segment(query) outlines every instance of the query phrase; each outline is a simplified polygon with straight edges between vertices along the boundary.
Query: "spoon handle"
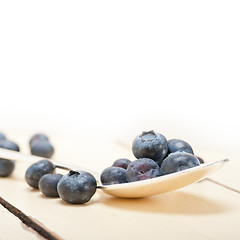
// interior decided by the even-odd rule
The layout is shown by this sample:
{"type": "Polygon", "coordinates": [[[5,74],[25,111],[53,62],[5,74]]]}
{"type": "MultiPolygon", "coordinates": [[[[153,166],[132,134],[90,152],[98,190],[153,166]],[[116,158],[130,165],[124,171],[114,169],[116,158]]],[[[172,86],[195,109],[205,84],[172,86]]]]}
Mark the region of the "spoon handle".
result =
{"type": "Polygon", "coordinates": [[[15,151],[2,148],[0,148],[0,158],[9,159],[9,160],[22,161],[27,161],[32,162],[37,161],[43,159],[43,157],[33,156],[34,155],[29,155],[15,151]]]}
{"type": "Polygon", "coordinates": [[[2,158],[17,161],[22,161],[35,163],[34,162],[44,159],[46,159],[53,162],[57,168],[63,169],[68,171],[71,170],[81,170],[86,171],[92,174],[96,179],[99,184],[100,182],[100,174],[92,170],[87,169],[87,168],[70,164],[68,165],[64,163],[54,161],[54,160],[37,156],[33,155],[30,155],[26,154],[11,150],[0,148],[0,158],[2,158]]]}

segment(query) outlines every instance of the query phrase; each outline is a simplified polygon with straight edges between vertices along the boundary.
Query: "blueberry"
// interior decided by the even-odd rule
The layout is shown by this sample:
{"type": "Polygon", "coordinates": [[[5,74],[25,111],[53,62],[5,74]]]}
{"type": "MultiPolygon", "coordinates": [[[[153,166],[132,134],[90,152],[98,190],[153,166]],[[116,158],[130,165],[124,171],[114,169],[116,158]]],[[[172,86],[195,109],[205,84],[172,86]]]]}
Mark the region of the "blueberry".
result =
{"type": "Polygon", "coordinates": [[[138,158],[148,158],[152,159],[158,163],[160,165],[162,161],[167,154],[168,150],[167,142],[166,138],[162,135],[152,130],[153,131],[146,132],[142,132],[142,134],[136,137],[133,142],[132,146],[132,150],[135,157],[138,158]]]}
{"type": "Polygon", "coordinates": [[[38,133],[38,134],[33,135],[30,140],[29,143],[31,146],[33,142],[38,141],[44,141],[49,142],[49,139],[47,135],[42,133],[38,133]]]}
{"type": "Polygon", "coordinates": [[[128,165],[132,162],[130,160],[125,158],[120,158],[122,159],[117,159],[113,164],[112,166],[116,167],[120,167],[126,169],[127,169],[128,165]]]}
{"type": "Polygon", "coordinates": [[[47,141],[34,141],[33,143],[32,141],[31,150],[31,154],[33,155],[40,156],[46,158],[51,158],[54,152],[54,148],[51,143],[50,143],[47,141]]]}
{"type": "Polygon", "coordinates": [[[59,195],[65,202],[73,204],[81,204],[85,203],[89,201],[96,191],[97,184],[96,180],[93,175],[87,172],[78,170],[77,171],[73,171],[71,170],[68,174],[64,175],[60,180],[57,186],[57,190],[59,195]]]}
{"type": "Polygon", "coordinates": [[[48,160],[44,160],[46,159],[42,160],[41,160],[33,164],[26,170],[25,177],[26,182],[32,187],[37,189],[38,187],[38,183],[41,177],[46,174],[51,173],[54,171],[55,167],[53,163],[48,160]]]}
{"type": "Polygon", "coordinates": [[[121,167],[109,167],[105,169],[104,169],[101,174],[101,181],[103,185],[107,185],[116,184],[124,183],[128,182],[126,178],[126,169],[125,169],[121,167]]]}
{"type": "Polygon", "coordinates": [[[160,170],[162,176],[163,175],[168,174],[184,170],[190,168],[200,165],[200,163],[197,157],[189,153],[178,151],[180,152],[176,152],[169,154],[169,156],[163,160],[160,170]]]}
{"type": "Polygon", "coordinates": [[[7,139],[5,135],[6,134],[4,134],[0,132],[0,141],[5,140],[7,139]]]}
{"type": "MultiPolygon", "coordinates": [[[[10,175],[14,171],[15,167],[15,161],[6,159],[0,158],[0,177],[6,177],[10,175]]],[[[6,149],[15,151],[19,151],[19,147],[15,142],[7,140],[3,140],[1,141],[0,142],[0,147],[6,149]]]]}
{"type": "Polygon", "coordinates": [[[179,151],[183,151],[191,154],[194,154],[193,151],[192,147],[185,141],[178,139],[170,139],[172,140],[168,140],[168,152],[169,154],[175,152],[179,151]]]}
{"type": "Polygon", "coordinates": [[[158,164],[153,160],[148,158],[142,158],[131,162],[128,167],[126,171],[126,177],[129,182],[138,181],[142,180],[149,179],[160,176],[160,168],[158,164]]]}
{"type": "Polygon", "coordinates": [[[40,179],[38,185],[39,189],[42,193],[44,195],[47,197],[59,197],[59,195],[57,191],[57,185],[59,181],[63,175],[61,174],[44,174],[40,179]]]}
{"type": "Polygon", "coordinates": [[[6,177],[10,175],[14,170],[15,166],[15,162],[12,160],[4,159],[0,159],[0,177],[6,177]]]}
{"type": "Polygon", "coordinates": [[[14,142],[9,140],[2,140],[4,141],[0,141],[0,147],[3,148],[10,150],[16,151],[20,151],[20,149],[18,145],[14,142]]]}

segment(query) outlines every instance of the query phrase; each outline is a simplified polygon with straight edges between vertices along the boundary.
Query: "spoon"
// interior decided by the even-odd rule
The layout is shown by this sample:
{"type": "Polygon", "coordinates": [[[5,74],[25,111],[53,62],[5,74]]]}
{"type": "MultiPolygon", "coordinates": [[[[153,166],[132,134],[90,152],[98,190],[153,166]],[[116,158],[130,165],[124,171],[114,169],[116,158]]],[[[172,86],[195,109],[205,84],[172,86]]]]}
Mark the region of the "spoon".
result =
{"type": "MultiPolygon", "coordinates": [[[[179,189],[201,180],[205,178],[219,169],[227,162],[230,160],[226,159],[222,160],[206,163],[201,164],[198,166],[177,172],[154,178],[145,180],[127,183],[116,184],[110,185],[101,185],[100,174],[91,170],[82,167],[76,166],[66,166],[65,164],[54,162],[55,166],[62,169],[69,170],[73,169],[84,170],[90,172],[96,179],[99,185],[97,187],[107,194],[117,197],[126,198],[137,198],[151,196],[168,192],[179,189]]],[[[45,158],[40,157],[31,155],[27,155],[22,153],[4,149],[0,149],[0,158],[15,160],[31,161],[31,162],[40,160],[45,158]]]]}

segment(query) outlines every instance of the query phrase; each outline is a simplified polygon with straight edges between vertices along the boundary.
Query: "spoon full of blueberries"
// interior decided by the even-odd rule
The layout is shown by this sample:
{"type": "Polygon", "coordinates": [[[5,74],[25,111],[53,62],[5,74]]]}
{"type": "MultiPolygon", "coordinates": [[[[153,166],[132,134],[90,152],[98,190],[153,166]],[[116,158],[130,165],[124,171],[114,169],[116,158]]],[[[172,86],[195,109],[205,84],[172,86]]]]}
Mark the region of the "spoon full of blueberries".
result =
{"type": "Polygon", "coordinates": [[[15,142],[8,140],[4,134],[0,132],[0,177],[6,177],[11,175],[14,170],[15,164],[15,160],[37,160],[26,169],[25,176],[26,183],[31,187],[40,190],[42,194],[48,197],[59,197],[69,204],[83,204],[89,201],[95,193],[98,188],[106,193],[116,197],[129,198],[134,198],[145,197],[172,191],[186,186],[203,179],[223,166],[229,160],[226,159],[214,162],[206,163],[199,157],[195,155],[190,144],[183,140],[177,139],[168,140],[161,134],[152,130],[150,131],[144,131],[133,140],[132,147],[133,155],[137,158],[133,162],[125,158],[121,158],[114,161],[112,166],[106,168],[99,174],[83,168],[68,166],[64,164],[54,162],[50,159],[54,153],[54,148],[46,134],[40,133],[33,135],[29,142],[30,149],[32,155],[25,155],[19,152],[20,148],[15,142]],[[68,171],[65,175],[55,172],[59,168],[68,171]]]}

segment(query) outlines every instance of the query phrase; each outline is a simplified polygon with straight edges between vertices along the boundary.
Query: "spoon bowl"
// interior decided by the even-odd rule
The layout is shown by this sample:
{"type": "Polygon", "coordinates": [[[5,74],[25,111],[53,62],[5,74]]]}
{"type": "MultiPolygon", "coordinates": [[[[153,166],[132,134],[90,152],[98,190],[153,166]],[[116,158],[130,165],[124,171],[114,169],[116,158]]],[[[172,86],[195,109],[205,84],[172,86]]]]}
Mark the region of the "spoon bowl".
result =
{"type": "MultiPolygon", "coordinates": [[[[193,167],[188,169],[173,173],[151,179],[133,182],[109,185],[101,185],[100,174],[80,166],[67,166],[64,164],[53,161],[57,168],[61,168],[67,170],[75,169],[87,171],[91,173],[96,179],[98,183],[98,189],[100,189],[107,194],[117,197],[124,198],[138,198],[156,195],[168,192],[179,189],[201,180],[207,177],[222,167],[225,163],[229,161],[228,159],[218,161],[200,164],[199,166],[193,167]]],[[[29,161],[34,162],[44,158],[38,156],[28,155],[21,153],[5,149],[0,149],[0,158],[15,160],[29,161]]]]}
{"type": "Polygon", "coordinates": [[[222,167],[225,163],[229,161],[227,158],[223,160],[201,164],[201,165],[191,168],[151,179],[134,182],[118,184],[110,185],[99,186],[104,192],[113,196],[124,198],[137,198],[151,196],[168,192],[179,189],[201,180],[205,178],[222,167]]]}

